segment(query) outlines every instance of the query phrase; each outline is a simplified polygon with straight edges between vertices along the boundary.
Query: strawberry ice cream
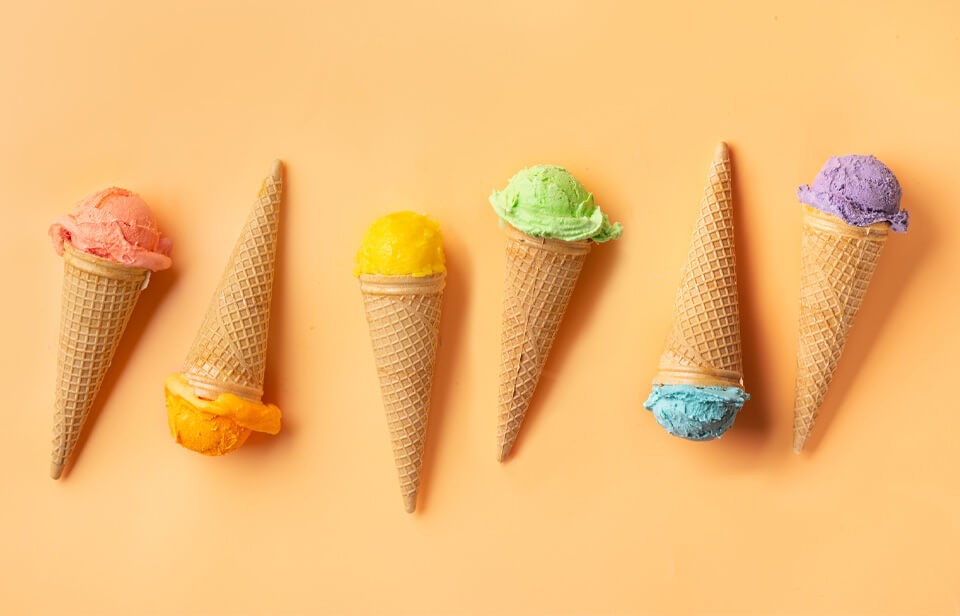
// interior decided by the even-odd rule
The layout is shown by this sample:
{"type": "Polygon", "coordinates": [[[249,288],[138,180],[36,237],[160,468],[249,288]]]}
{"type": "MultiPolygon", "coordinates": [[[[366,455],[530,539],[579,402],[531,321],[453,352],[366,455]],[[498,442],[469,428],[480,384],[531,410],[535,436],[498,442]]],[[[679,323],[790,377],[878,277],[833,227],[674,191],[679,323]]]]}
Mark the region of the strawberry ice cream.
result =
{"type": "Polygon", "coordinates": [[[96,193],[82,200],[70,214],[57,218],[50,227],[49,232],[58,255],[62,255],[65,242],[78,250],[128,266],[144,268],[154,271],[164,270],[171,266],[170,254],[172,243],[169,238],[162,237],[146,203],[139,195],[121,188],[111,187],[96,193]]]}

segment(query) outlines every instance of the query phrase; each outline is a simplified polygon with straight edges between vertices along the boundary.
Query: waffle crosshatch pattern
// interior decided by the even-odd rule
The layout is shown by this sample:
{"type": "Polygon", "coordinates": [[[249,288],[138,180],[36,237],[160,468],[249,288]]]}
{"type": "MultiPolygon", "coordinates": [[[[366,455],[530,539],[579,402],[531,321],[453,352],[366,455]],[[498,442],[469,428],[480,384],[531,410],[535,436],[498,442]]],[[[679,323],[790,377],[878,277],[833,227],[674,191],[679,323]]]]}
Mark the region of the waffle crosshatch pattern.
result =
{"type": "Polygon", "coordinates": [[[732,191],[732,166],[726,144],[721,144],[710,169],[700,204],[688,255],[682,271],[680,284],[675,303],[674,321],[660,360],[660,371],[654,380],[658,383],[688,383],[701,385],[740,386],[742,378],[741,338],[734,237],[734,205],[732,191]]]}
{"type": "Polygon", "coordinates": [[[956,314],[960,298],[960,151],[957,134],[960,95],[960,2],[945,0],[676,1],[655,3],[606,0],[273,2],[50,0],[6,3],[0,47],[0,161],[4,182],[0,255],[7,295],[0,303],[0,379],[8,400],[0,408],[0,529],[0,613],[21,616],[102,615],[232,616],[242,614],[538,616],[543,614],[640,615],[938,616],[957,612],[960,584],[960,414],[951,396],[960,337],[956,314]],[[48,479],[63,271],[45,231],[82,196],[114,184],[140,193],[173,246],[171,269],[154,274],[136,304],[70,464],[59,482],[48,479]],[[279,434],[253,433],[240,450],[214,459],[183,448],[170,437],[164,379],[180,372],[257,190],[274,156],[284,161],[284,188],[262,397],[284,413],[279,434]],[[518,170],[540,163],[559,165],[576,177],[623,232],[621,239],[594,246],[585,258],[510,458],[496,462],[505,271],[504,234],[488,197],[518,170]],[[829,155],[873,154],[898,175],[910,232],[889,234],[803,453],[792,453],[803,213],[795,190],[812,181],[829,155]],[[661,361],[712,149],[721,140],[731,149],[742,369],[749,400],[724,438],[696,444],[667,434],[644,407],[661,361]],[[405,513],[354,258],[372,220],[400,209],[427,213],[441,226],[447,268],[416,512],[405,513]]]}
{"type": "Polygon", "coordinates": [[[812,430],[818,413],[838,364],[854,319],[862,304],[888,234],[888,224],[880,223],[862,228],[849,225],[837,218],[805,207],[801,251],[800,307],[794,411],[794,450],[802,449],[812,430]]]}
{"type": "Polygon", "coordinates": [[[360,282],[386,419],[399,479],[404,508],[412,513],[416,506],[430,404],[439,334],[440,316],[445,274],[422,277],[361,275],[360,282]]]}
{"type": "Polygon", "coordinates": [[[507,225],[506,268],[501,326],[501,348],[497,429],[497,459],[503,461],[509,456],[535,392],[542,370],[571,298],[590,247],[589,241],[566,242],[561,240],[533,238],[507,225]]]}
{"type": "Polygon", "coordinates": [[[266,180],[250,212],[228,262],[218,288],[185,361],[183,371],[188,379],[206,398],[215,399],[220,392],[228,392],[256,402],[262,398],[274,276],[282,192],[282,177],[279,168],[266,180]]]}
{"type": "Polygon", "coordinates": [[[64,248],[64,265],[59,352],[57,358],[57,375],[51,468],[51,476],[58,478],[71,456],[140,294],[150,276],[149,270],[127,266],[78,251],[67,244],[64,248]]]}

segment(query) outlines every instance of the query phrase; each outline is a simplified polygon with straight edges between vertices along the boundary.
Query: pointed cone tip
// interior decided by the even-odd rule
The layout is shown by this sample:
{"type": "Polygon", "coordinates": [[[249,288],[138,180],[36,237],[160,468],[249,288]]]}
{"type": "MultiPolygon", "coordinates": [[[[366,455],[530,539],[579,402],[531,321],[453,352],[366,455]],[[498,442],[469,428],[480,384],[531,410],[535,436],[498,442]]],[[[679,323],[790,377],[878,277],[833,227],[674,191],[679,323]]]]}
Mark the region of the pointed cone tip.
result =
{"type": "Polygon", "coordinates": [[[55,463],[51,463],[50,474],[51,478],[56,480],[60,478],[62,474],[64,467],[63,465],[55,463]]]}
{"type": "Polygon", "coordinates": [[[280,181],[282,177],[283,164],[281,160],[275,159],[272,164],[271,175],[275,180],[280,181]]]}
{"type": "Polygon", "coordinates": [[[414,513],[416,508],[417,498],[417,493],[412,493],[414,494],[403,496],[404,507],[405,511],[410,514],[414,513]]]}
{"type": "Polygon", "coordinates": [[[729,160],[729,148],[725,142],[721,141],[718,144],[715,150],[713,159],[717,162],[725,161],[729,160]]]}

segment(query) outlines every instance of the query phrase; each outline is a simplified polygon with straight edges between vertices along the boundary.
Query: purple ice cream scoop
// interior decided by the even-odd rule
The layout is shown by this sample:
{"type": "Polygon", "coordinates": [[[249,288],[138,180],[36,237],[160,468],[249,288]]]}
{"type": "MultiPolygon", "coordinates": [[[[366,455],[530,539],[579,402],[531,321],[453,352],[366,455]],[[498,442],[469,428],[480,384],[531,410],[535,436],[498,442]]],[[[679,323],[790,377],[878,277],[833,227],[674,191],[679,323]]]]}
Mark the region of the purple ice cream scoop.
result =
{"type": "Polygon", "coordinates": [[[812,185],[805,185],[798,188],[797,192],[800,202],[842,219],[851,226],[866,226],[883,221],[890,223],[893,231],[904,232],[908,229],[909,213],[900,209],[901,187],[893,172],[878,159],[869,155],[846,155],[830,158],[817,175],[812,185]]]}

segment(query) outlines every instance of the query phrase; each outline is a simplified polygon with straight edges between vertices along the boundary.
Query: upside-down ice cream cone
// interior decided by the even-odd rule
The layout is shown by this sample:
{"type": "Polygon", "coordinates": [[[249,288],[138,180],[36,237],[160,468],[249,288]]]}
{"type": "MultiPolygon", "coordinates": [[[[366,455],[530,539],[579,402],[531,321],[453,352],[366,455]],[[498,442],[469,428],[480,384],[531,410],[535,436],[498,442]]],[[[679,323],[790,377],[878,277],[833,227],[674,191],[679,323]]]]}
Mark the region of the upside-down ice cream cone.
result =
{"type": "Polygon", "coordinates": [[[592,242],[603,242],[618,238],[623,230],[619,223],[611,224],[608,218],[594,203],[593,198],[574,177],[562,168],[550,165],[539,165],[522,171],[512,178],[504,191],[494,191],[490,201],[504,225],[506,233],[506,271],[503,302],[497,438],[497,460],[505,461],[513,447],[531,401],[543,368],[592,242]]]}
{"type": "Polygon", "coordinates": [[[50,473],[55,480],[60,477],[77,444],[78,439],[142,289],[146,287],[151,272],[170,267],[170,240],[161,237],[147,206],[139,196],[120,188],[111,188],[95,194],[81,202],[72,213],[56,220],[50,229],[55,248],[64,258],[64,271],[55,403],[53,449],[50,473]]]}
{"type": "Polygon", "coordinates": [[[171,375],[164,381],[170,431],[175,440],[185,447],[207,455],[222,455],[240,448],[253,430],[274,435],[280,431],[281,412],[275,405],[262,403],[269,326],[282,194],[282,164],[276,160],[270,175],[266,178],[252,207],[180,373],[171,375]]]}
{"type": "Polygon", "coordinates": [[[377,220],[367,232],[357,258],[357,267],[383,403],[405,510],[410,513],[416,509],[438,341],[442,294],[445,282],[445,262],[439,226],[427,217],[410,212],[398,212],[377,220]]]}
{"type": "Polygon", "coordinates": [[[797,191],[804,208],[801,253],[800,304],[794,410],[794,451],[801,451],[811,432],[818,412],[837,366],[855,317],[862,303],[890,229],[905,233],[909,220],[908,213],[900,209],[901,188],[895,176],[882,162],[871,156],[850,155],[831,158],[820,171],[812,186],[803,186],[797,191]]]}
{"type": "Polygon", "coordinates": [[[703,441],[718,438],[730,428],[748,395],[743,391],[740,326],[735,261],[731,162],[726,144],[720,143],[716,149],[702,197],[687,259],[683,266],[672,325],[653,383],[653,391],[644,405],[652,411],[659,424],[671,434],[690,440],[703,441]]]}

